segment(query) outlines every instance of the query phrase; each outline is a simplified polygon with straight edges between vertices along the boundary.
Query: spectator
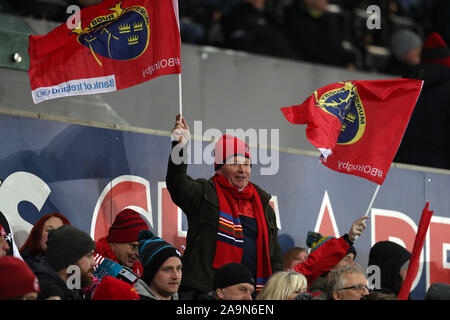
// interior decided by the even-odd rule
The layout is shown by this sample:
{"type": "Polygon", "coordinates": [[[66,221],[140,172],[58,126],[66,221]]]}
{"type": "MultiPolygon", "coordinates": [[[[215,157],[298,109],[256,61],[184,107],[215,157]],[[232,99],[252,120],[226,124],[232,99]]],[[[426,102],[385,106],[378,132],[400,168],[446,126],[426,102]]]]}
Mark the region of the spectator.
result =
{"type": "MultiPolygon", "coordinates": [[[[22,258],[16,245],[14,239],[14,235],[9,225],[8,221],[2,212],[0,212],[0,226],[2,226],[4,231],[6,235],[4,237],[8,246],[8,249],[6,249],[6,255],[9,255],[14,256],[20,259],[22,259],[22,258]]],[[[0,185],[2,181],[0,179],[0,185]]]]}
{"type": "Polygon", "coordinates": [[[41,264],[39,270],[35,273],[39,280],[41,290],[39,298],[44,299],[54,296],[60,297],[63,300],[83,300],[87,299],[83,294],[81,289],[89,287],[93,282],[92,274],[95,263],[93,256],[95,248],[95,243],[88,234],[72,226],[64,225],[59,228],[50,231],[48,235],[47,248],[44,258],[45,263],[41,264]]]}
{"type": "Polygon", "coordinates": [[[394,294],[397,296],[399,293],[406,275],[411,255],[411,253],[401,246],[391,241],[381,241],[372,246],[370,251],[368,265],[376,265],[380,268],[381,288],[375,290],[381,292],[394,294]]]}
{"type": "Polygon", "coordinates": [[[296,265],[302,263],[308,258],[308,254],[305,248],[297,247],[293,247],[285,252],[282,256],[283,263],[284,267],[284,271],[286,271],[293,270],[296,265]]]}
{"type": "Polygon", "coordinates": [[[9,246],[6,239],[7,234],[6,233],[2,225],[0,223],[0,257],[8,256],[7,255],[7,253],[10,247],[9,246]]]}
{"type": "Polygon", "coordinates": [[[391,58],[386,69],[381,71],[391,74],[395,74],[401,76],[403,76],[410,73],[412,69],[420,63],[422,41],[419,35],[411,29],[399,29],[392,34],[390,41],[391,58]]]}
{"type": "Polygon", "coordinates": [[[348,265],[331,271],[328,283],[328,296],[335,300],[361,300],[365,296],[369,295],[372,291],[372,289],[368,287],[368,282],[364,270],[357,263],[352,265],[348,265]]]}
{"type": "Polygon", "coordinates": [[[36,265],[41,263],[46,251],[47,247],[48,233],[52,230],[56,229],[64,225],[70,225],[69,220],[65,216],[58,212],[43,215],[33,226],[23,246],[19,250],[22,257],[34,273],[40,266],[36,265]]]}
{"type": "MultiPolygon", "coordinates": [[[[170,156],[166,179],[167,187],[174,203],[180,207],[187,216],[189,227],[187,233],[186,249],[183,257],[184,269],[183,286],[185,292],[193,299],[212,290],[214,271],[225,264],[233,262],[245,264],[256,280],[256,291],[261,288],[273,272],[282,271],[281,250],[279,243],[275,214],[269,203],[271,196],[260,188],[250,182],[251,170],[250,153],[247,145],[243,141],[231,136],[222,136],[215,146],[215,175],[210,179],[193,179],[187,175],[187,163],[175,164],[172,158],[176,159],[176,156],[170,156]],[[223,219],[231,222],[232,229],[225,223],[223,219]]],[[[188,142],[190,135],[186,120],[177,115],[175,126],[172,131],[173,137],[174,155],[179,149],[177,141],[183,144],[188,142]]]]}
{"type": "Polygon", "coordinates": [[[179,251],[159,237],[155,237],[151,231],[144,230],[138,235],[140,258],[144,267],[143,276],[136,281],[134,285],[139,295],[142,300],[179,300],[178,291],[182,276],[182,268],[181,255],[179,251]]]}
{"type": "Polygon", "coordinates": [[[36,300],[40,291],[38,279],[24,261],[12,256],[0,257],[0,300],[36,300]]]}
{"type": "Polygon", "coordinates": [[[213,291],[199,297],[200,300],[253,300],[252,295],[255,289],[255,281],[251,273],[244,265],[237,263],[229,263],[216,270],[213,281],[213,291]]]}
{"type": "Polygon", "coordinates": [[[103,277],[100,283],[96,287],[92,296],[92,300],[138,300],[140,299],[139,295],[134,287],[130,284],[118,279],[108,275],[103,277]]]}
{"type": "Polygon", "coordinates": [[[144,219],[134,210],[126,208],[117,215],[112,225],[109,229],[107,236],[99,239],[96,243],[96,252],[102,256],[129,268],[138,276],[142,275],[143,268],[141,262],[137,259],[139,258],[138,235],[141,230],[148,230],[148,226],[144,219]]]}
{"type": "Polygon", "coordinates": [[[293,300],[300,294],[306,293],[307,284],[307,280],[303,275],[298,273],[294,271],[281,271],[272,275],[269,279],[261,292],[257,296],[256,300],[293,300]]]}
{"type": "Polygon", "coordinates": [[[291,44],[299,58],[310,62],[345,67],[352,69],[354,68],[352,59],[345,51],[341,43],[343,39],[342,32],[345,29],[338,23],[336,19],[327,12],[328,0],[294,0],[292,4],[284,9],[284,29],[291,44]]]}
{"type": "Polygon", "coordinates": [[[352,265],[356,256],[356,251],[353,244],[357,237],[362,234],[366,226],[365,221],[369,218],[365,216],[355,221],[352,225],[348,233],[337,239],[334,237],[322,237],[319,233],[308,232],[307,245],[312,249],[306,261],[296,266],[294,270],[304,275],[308,281],[308,291],[318,300],[328,300],[327,285],[329,278],[329,272],[335,269],[348,265],[352,265]]]}
{"type": "Polygon", "coordinates": [[[288,58],[295,58],[294,53],[284,34],[272,20],[265,14],[265,0],[241,0],[238,4],[232,7],[229,13],[222,16],[221,21],[222,30],[224,35],[224,46],[228,48],[259,54],[288,58]]]}
{"type": "Polygon", "coordinates": [[[397,300],[397,299],[396,295],[387,293],[382,293],[377,291],[373,291],[375,292],[372,292],[368,295],[367,295],[360,299],[363,300],[397,300]]]}
{"type": "Polygon", "coordinates": [[[432,30],[441,34],[445,42],[450,43],[450,2],[446,0],[433,0],[435,1],[430,1],[426,2],[430,5],[430,18],[429,16],[431,26],[430,27],[432,30]]]}
{"type": "Polygon", "coordinates": [[[421,93],[411,116],[410,121],[396,155],[394,161],[404,163],[423,166],[446,169],[450,169],[450,134],[448,123],[450,120],[450,96],[448,93],[450,90],[450,56],[449,49],[440,35],[436,33],[431,33],[426,39],[422,51],[421,63],[413,69],[406,77],[425,81],[424,82],[421,93]]]}
{"type": "Polygon", "coordinates": [[[450,300],[450,284],[442,283],[433,283],[428,289],[424,298],[424,300],[450,300]]]}

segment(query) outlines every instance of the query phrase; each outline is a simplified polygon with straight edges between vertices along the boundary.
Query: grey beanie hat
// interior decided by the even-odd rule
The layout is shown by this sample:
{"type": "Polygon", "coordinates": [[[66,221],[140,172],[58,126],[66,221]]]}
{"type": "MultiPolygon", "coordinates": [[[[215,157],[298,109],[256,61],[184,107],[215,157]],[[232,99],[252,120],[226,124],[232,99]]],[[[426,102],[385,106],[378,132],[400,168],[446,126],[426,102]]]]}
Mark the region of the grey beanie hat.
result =
{"type": "Polygon", "coordinates": [[[419,35],[413,31],[408,29],[402,29],[393,33],[390,40],[390,47],[393,55],[398,59],[399,59],[412,49],[417,48],[422,46],[422,41],[419,35]]]}

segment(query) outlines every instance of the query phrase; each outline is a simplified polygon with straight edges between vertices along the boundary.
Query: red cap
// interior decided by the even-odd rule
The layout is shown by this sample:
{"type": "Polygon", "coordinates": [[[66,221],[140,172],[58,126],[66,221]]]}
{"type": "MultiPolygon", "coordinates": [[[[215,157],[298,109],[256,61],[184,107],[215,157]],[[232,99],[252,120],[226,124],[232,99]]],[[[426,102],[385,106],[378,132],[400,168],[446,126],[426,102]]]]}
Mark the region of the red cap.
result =
{"type": "Polygon", "coordinates": [[[13,256],[0,257],[0,300],[3,300],[16,298],[32,292],[40,292],[39,282],[35,275],[24,261],[13,256]]]}
{"type": "Polygon", "coordinates": [[[7,235],[2,225],[0,223],[0,236],[7,236],[7,235]]]}
{"type": "Polygon", "coordinates": [[[234,156],[243,156],[251,159],[248,145],[243,141],[233,136],[229,135],[222,135],[216,144],[214,152],[215,156],[215,170],[218,170],[226,161],[228,159],[234,156]]]}
{"type": "Polygon", "coordinates": [[[450,52],[448,46],[439,34],[433,31],[426,39],[422,48],[422,55],[421,59],[423,63],[434,63],[441,64],[445,66],[450,68],[450,52]]]}
{"type": "Polygon", "coordinates": [[[123,281],[108,275],[103,277],[101,281],[96,288],[92,296],[92,300],[140,300],[140,297],[135,288],[131,285],[123,281]]]}
{"type": "Polygon", "coordinates": [[[140,231],[145,230],[149,230],[148,226],[144,219],[136,211],[127,208],[121,211],[116,217],[112,225],[109,230],[107,237],[107,242],[122,243],[133,242],[138,241],[138,235],[140,231]]]}

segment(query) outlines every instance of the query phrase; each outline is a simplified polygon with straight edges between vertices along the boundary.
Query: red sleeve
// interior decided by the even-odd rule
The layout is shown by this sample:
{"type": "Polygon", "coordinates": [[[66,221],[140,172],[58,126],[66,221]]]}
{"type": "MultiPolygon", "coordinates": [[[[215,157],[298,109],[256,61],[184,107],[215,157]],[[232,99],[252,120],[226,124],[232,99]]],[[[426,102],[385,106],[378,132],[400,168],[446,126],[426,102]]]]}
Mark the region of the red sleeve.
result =
{"type": "Polygon", "coordinates": [[[320,247],[313,251],[304,262],[296,265],[294,269],[295,271],[304,275],[308,282],[308,287],[315,281],[317,277],[328,271],[343,259],[347,253],[347,252],[350,247],[349,243],[342,237],[338,238],[332,238],[323,243],[320,247]]]}

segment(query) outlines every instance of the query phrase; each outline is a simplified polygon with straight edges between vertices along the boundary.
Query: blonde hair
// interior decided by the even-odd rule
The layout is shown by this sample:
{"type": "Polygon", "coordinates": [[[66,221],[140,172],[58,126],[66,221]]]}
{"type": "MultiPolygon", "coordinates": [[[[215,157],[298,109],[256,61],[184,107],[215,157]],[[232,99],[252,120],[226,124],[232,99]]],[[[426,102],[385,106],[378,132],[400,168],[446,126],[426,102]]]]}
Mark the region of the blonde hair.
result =
{"type": "Polygon", "coordinates": [[[295,292],[300,289],[306,289],[307,285],[307,281],[304,275],[301,274],[294,271],[281,271],[272,275],[267,282],[264,287],[262,291],[257,295],[256,300],[287,300],[288,297],[295,292]]]}

